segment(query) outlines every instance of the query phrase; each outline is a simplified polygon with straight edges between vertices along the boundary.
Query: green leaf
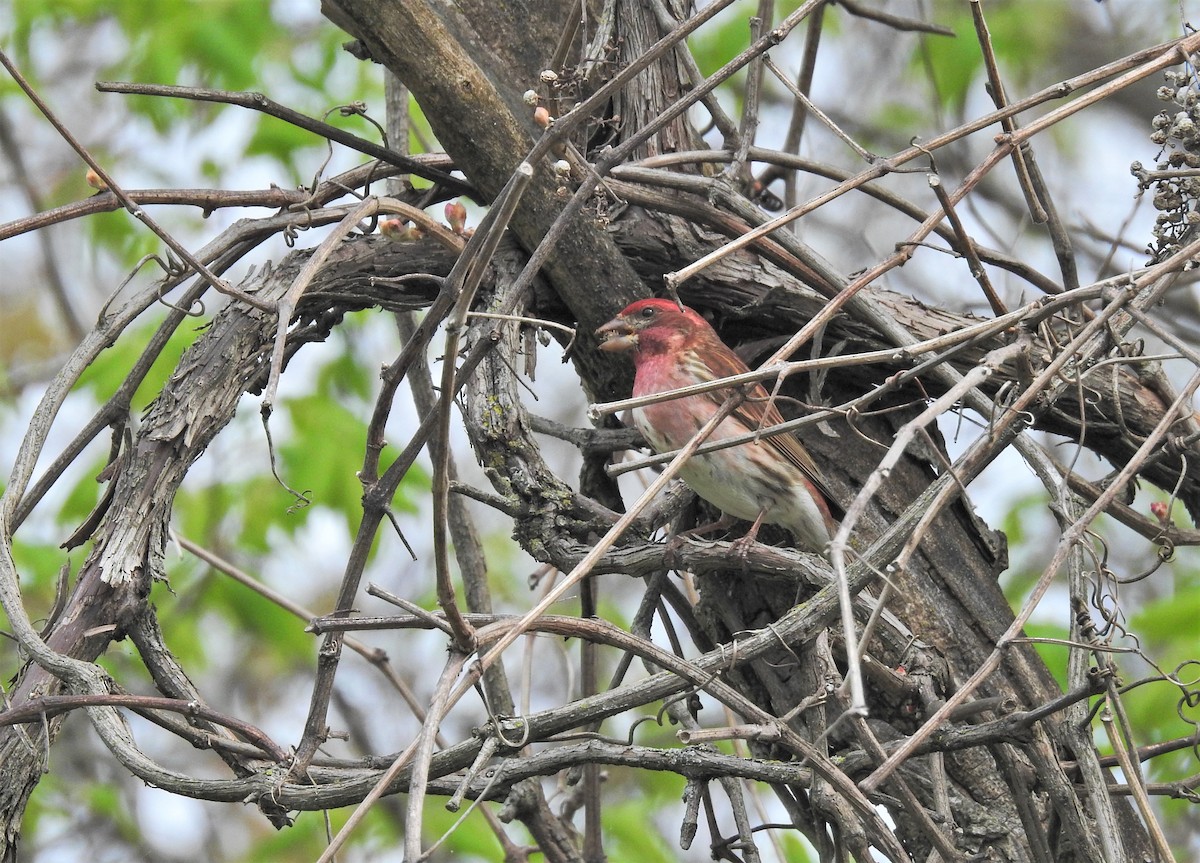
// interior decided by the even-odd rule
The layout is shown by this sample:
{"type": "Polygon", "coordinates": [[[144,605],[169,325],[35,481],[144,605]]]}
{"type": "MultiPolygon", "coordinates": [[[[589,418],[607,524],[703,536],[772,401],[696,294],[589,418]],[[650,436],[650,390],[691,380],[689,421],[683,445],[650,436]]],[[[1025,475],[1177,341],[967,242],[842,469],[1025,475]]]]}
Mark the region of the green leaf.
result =
{"type": "MultiPolygon", "coordinates": [[[[130,370],[142,353],[151,335],[157,328],[157,323],[149,323],[127,331],[112,347],[101,353],[80,377],[80,386],[92,390],[98,400],[106,400],[114,394],[127,377],[130,370]]],[[[183,354],[196,340],[207,325],[206,319],[188,318],[171,336],[136,391],[131,403],[135,410],[145,408],[156,397],[178,365],[183,354]]]]}
{"type": "Polygon", "coordinates": [[[302,159],[302,154],[316,152],[317,148],[324,149],[318,138],[312,133],[272,117],[260,116],[255,123],[255,130],[246,147],[245,153],[249,156],[268,156],[278,160],[291,171],[290,182],[296,185],[311,182],[312,176],[303,176],[306,171],[311,173],[312,167],[320,164],[320,160],[302,159]],[[302,172],[301,163],[307,166],[302,172]]]}
{"type": "Polygon", "coordinates": [[[378,380],[378,375],[369,372],[370,363],[356,356],[353,350],[356,330],[362,330],[356,324],[361,316],[348,316],[342,327],[335,333],[335,337],[343,342],[345,349],[329,362],[321,366],[317,374],[317,390],[338,397],[352,396],[364,402],[372,397],[372,388],[378,380]]]}
{"type": "MultiPolygon", "coordinates": [[[[991,44],[1007,88],[1021,87],[1029,82],[1033,69],[1044,64],[1044,58],[1061,55],[1059,47],[1071,35],[1069,26],[1070,3],[1048,3],[1043,0],[1012,0],[1002,4],[984,4],[991,44]]],[[[956,37],[931,36],[922,39],[924,55],[915,51],[912,63],[914,76],[925,78],[927,62],[933,71],[943,105],[955,110],[961,107],[971,89],[983,86],[983,55],[968,6],[955,0],[940,0],[931,19],[956,31],[956,37]]]]}
{"type": "Polygon", "coordinates": [[[689,40],[689,45],[702,74],[707,77],[728,63],[748,46],[750,41],[749,17],[756,14],[755,4],[742,2],[725,11],[706,26],[697,31],[689,40]]]}
{"type": "Polygon", "coordinates": [[[95,214],[83,222],[91,241],[96,245],[112,252],[123,266],[131,267],[146,255],[159,253],[162,249],[162,241],[153,233],[124,210],[95,214]]]}
{"type": "Polygon", "coordinates": [[[53,607],[59,573],[68,556],[56,543],[44,543],[30,542],[15,537],[12,541],[12,553],[17,572],[20,574],[22,595],[27,609],[36,621],[36,615],[48,612],[53,607]]]}
{"type": "Polygon", "coordinates": [[[287,399],[283,405],[292,424],[293,433],[278,447],[285,483],[310,497],[314,503],[324,505],[344,513],[350,523],[354,523],[359,512],[362,487],[355,473],[360,469],[366,438],[366,426],[362,419],[322,393],[287,399]]]}
{"type": "MultiPolygon", "coordinates": [[[[653,818],[666,800],[660,799],[657,806],[652,792],[655,786],[654,779],[662,777],[652,773],[646,778],[650,780],[649,784],[643,784],[640,779],[636,787],[629,790],[636,799],[614,805],[605,805],[603,812],[603,822],[606,839],[605,845],[612,863],[674,863],[678,858],[674,848],[664,839],[653,818]]],[[[675,800],[681,793],[682,784],[678,777],[667,776],[676,791],[675,800]]],[[[611,795],[611,787],[605,801],[617,795],[611,795]]],[[[610,783],[616,780],[610,776],[610,783]]]]}
{"type": "MultiPolygon", "coordinates": [[[[298,664],[308,669],[317,641],[312,634],[305,632],[306,622],[248,587],[218,573],[207,571],[202,582],[197,585],[206,611],[216,613],[254,646],[254,654],[247,659],[246,674],[275,678],[296,668],[298,664]]],[[[164,602],[164,625],[177,626],[187,615],[170,613],[169,605],[164,602]]],[[[194,616],[189,626],[196,624],[194,616]]]]}
{"type": "MultiPolygon", "coordinates": [[[[1067,667],[1068,649],[1065,644],[1049,643],[1035,643],[1034,647],[1054,676],[1060,687],[1065,691],[1067,690],[1067,667]]],[[[1024,628],[1025,634],[1030,637],[1064,640],[1069,639],[1069,633],[1065,626],[1050,623],[1029,622],[1024,628]]]]}
{"type": "Polygon", "coordinates": [[[784,859],[791,863],[813,863],[818,859],[813,850],[807,843],[803,842],[795,832],[785,831],[777,831],[776,836],[784,850],[784,859]]]}
{"type": "Polygon", "coordinates": [[[93,511],[106,485],[98,482],[96,478],[104,469],[107,458],[99,458],[92,461],[89,467],[85,470],[83,478],[71,488],[66,499],[59,510],[58,521],[71,530],[93,511]]]}

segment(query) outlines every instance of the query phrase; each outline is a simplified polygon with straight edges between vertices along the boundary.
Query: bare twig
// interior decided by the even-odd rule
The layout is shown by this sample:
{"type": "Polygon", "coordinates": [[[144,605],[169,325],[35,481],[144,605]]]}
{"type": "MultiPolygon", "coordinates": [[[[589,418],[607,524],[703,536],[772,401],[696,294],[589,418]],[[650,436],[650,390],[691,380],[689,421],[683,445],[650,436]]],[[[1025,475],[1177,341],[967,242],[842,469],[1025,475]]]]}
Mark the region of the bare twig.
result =
{"type": "Polygon", "coordinates": [[[160,226],[134,201],[128,197],[116,182],[58,118],[36,92],[4,52],[0,50],[0,61],[13,79],[62,137],[89,167],[94,170],[106,187],[120,200],[129,213],[143,223],[198,274],[217,290],[256,308],[266,308],[262,302],[230,286],[213,273],[167,231],[160,226]]]}
{"type": "Polygon", "coordinates": [[[971,274],[979,284],[994,314],[998,316],[1004,316],[1008,310],[993,286],[980,259],[973,240],[967,232],[938,176],[934,174],[929,177],[928,181],[953,229],[958,236],[970,266],[971,274]]]}
{"type": "Polygon", "coordinates": [[[331,141],[336,142],[408,172],[440,184],[454,195],[470,194],[472,190],[460,180],[440,169],[432,167],[421,160],[373,143],[326,123],[318,121],[276,102],[257,92],[237,92],[195,87],[155,84],[116,82],[96,82],[96,89],[102,92],[175,98],[230,104],[263,112],[331,141]]]}

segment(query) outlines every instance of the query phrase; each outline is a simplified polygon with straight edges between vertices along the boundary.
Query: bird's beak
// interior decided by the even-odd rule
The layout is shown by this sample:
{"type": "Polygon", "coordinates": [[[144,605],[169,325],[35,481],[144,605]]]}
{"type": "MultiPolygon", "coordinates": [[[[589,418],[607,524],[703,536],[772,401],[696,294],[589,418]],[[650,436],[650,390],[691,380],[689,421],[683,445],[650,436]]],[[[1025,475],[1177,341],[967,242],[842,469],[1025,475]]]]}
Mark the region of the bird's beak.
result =
{"type": "Polygon", "coordinates": [[[635,327],[622,317],[616,317],[596,330],[596,335],[600,340],[600,349],[607,352],[622,352],[634,349],[638,343],[638,336],[635,327]]]}

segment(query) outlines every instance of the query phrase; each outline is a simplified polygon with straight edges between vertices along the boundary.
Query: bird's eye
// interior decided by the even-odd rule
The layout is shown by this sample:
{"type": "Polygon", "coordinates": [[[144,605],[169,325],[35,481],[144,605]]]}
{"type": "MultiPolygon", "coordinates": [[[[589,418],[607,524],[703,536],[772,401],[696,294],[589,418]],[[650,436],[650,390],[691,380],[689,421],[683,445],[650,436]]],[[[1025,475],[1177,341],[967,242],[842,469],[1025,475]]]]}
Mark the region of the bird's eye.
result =
{"type": "Polygon", "coordinates": [[[652,307],[648,307],[641,310],[641,317],[648,319],[654,317],[656,310],[652,307]]]}

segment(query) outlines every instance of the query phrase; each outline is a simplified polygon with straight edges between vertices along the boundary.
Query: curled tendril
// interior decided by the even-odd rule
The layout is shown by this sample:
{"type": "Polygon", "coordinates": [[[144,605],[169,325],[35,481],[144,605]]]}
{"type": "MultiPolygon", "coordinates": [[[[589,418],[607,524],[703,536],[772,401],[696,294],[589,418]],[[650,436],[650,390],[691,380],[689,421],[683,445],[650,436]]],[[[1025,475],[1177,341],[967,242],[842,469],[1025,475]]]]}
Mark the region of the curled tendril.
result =
{"type": "Polygon", "coordinates": [[[1075,620],[1081,640],[1093,645],[1099,641],[1098,632],[1094,621],[1088,609],[1083,603],[1079,603],[1079,607],[1075,611],[1075,620]]]}
{"type": "Polygon", "coordinates": [[[1161,566],[1172,558],[1174,553],[1174,543],[1164,535],[1156,552],[1155,560],[1148,569],[1143,572],[1123,578],[1112,576],[1115,583],[1121,585],[1133,584],[1142,580],[1155,573],[1161,566]]]}
{"type": "Polygon", "coordinates": [[[1175,434],[1167,436],[1162,446],[1165,453],[1171,456],[1184,456],[1188,447],[1188,435],[1175,434]]]}
{"type": "Polygon", "coordinates": [[[282,233],[285,244],[289,248],[293,248],[300,232],[309,230],[312,226],[312,212],[306,204],[302,209],[305,215],[305,223],[288,223],[284,228],[282,233]]]}
{"type": "Polygon", "coordinates": [[[516,750],[520,750],[528,743],[532,733],[531,724],[527,721],[521,721],[521,735],[516,741],[511,741],[505,737],[501,724],[497,718],[493,718],[493,730],[496,737],[504,747],[516,750]]]}
{"type": "Polygon", "coordinates": [[[643,723],[654,722],[662,728],[662,723],[661,719],[662,713],[661,712],[656,716],[644,716],[639,718],[632,723],[628,731],[628,735],[625,743],[628,747],[634,745],[634,738],[636,729],[643,723]]]}
{"type": "MultiPolygon", "coordinates": [[[[175,257],[171,251],[167,250],[165,263],[156,256],[148,256],[164,269],[168,278],[179,279],[189,272],[189,267],[175,257]]],[[[205,314],[206,308],[201,298],[196,298],[191,309],[185,309],[166,300],[161,289],[156,297],[157,302],[186,316],[195,317],[201,317],[205,314]]]]}
{"type": "Polygon", "coordinates": [[[1200,660],[1194,659],[1187,659],[1176,666],[1171,673],[1165,676],[1167,680],[1180,688],[1181,694],[1176,703],[1176,712],[1181,721],[1192,727],[1194,740],[1191,749],[1194,758],[1200,761],[1200,721],[1188,715],[1188,711],[1194,711],[1200,704],[1200,689],[1196,689],[1200,681],[1200,673],[1186,682],[1181,678],[1181,672],[1187,667],[1200,668],[1200,660]]]}
{"type": "Polygon", "coordinates": [[[193,317],[203,317],[206,312],[206,306],[201,298],[196,298],[193,302],[191,309],[185,309],[168,301],[160,295],[156,298],[158,303],[166,307],[176,311],[186,316],[193,317]]]}
{"type": "Polygon", "coordinates": [[[678,702],[687,700],[696,694],[696,689],[689,689],[668,698],[665,698],[659,710],[654,718],[659,726],[664,726],[664,718],[670,706],[678,702]]]}
{"type": "Polygon", "coordinates": [[[1128,631],[1123,624],[1117,587],[1123,582],[1108,565],[1108,546],[1101,537],[1088,530],[1088,536],[1092,543],[1082,546],[1092,558],[1095,568],[1089,578],[1091,589],[1089,599],[1090,606],[1095,609],[1103,625],[1097,625],[1092,621],[1096,634],[1105,642],[1111,641],[1114,635],[1136,639],[1136,636],[1128,631]]]}
{"type": "Polygon", "coordinates": [[[367,104],[363,101],[359,100],[344,105],[336,106],[325,113],[322,120],[327,120],[330,115],[336,112],[343,117],[349,117],[358,116],[374,126],[379,133],[383,146],[390,147],[387,133],[383,125],[370,116],[367,104]]]}
{"type": "MultiPolygon", "coordinates": [[[[289,516],[312,505],[312,489],[307,489],[303,491],[296,491],[284,485],[285,489],[295,496],[294,502],[287,508],[286,512],[289,516]]],[[[275,479],[279,480],[278,474],[275,479]]]]}
{"type": "Polygon", "coordinates": [[[491,704],[486,692],[477,679],[474,686],[486,711],[494,737],[505,747],[515,750],[520,750],[527,744],[532,733],[531,724],[526,720],[521,722],[522,735],[517,741],[510,741],[504,734],[501,717],[493,712],[491,704]]]}
{"type": "Polygon", "coordinates": [[[104,320],[113,301],[147,263],[154,262],[163,270],[164,274],[156,300],[161,303],[183,314],[195,317],[203,316],[205,309],[204,304],[197,298],[192,311],[176,307],[162,298],[167,280],[180,280],[191,270],[168,250],[165,254],[165,259],[157,254],[147,254],[137,261],[101,308],[98,318],[104,320]],[[198,311],[194,306],[199,306],[198,311]]]}

